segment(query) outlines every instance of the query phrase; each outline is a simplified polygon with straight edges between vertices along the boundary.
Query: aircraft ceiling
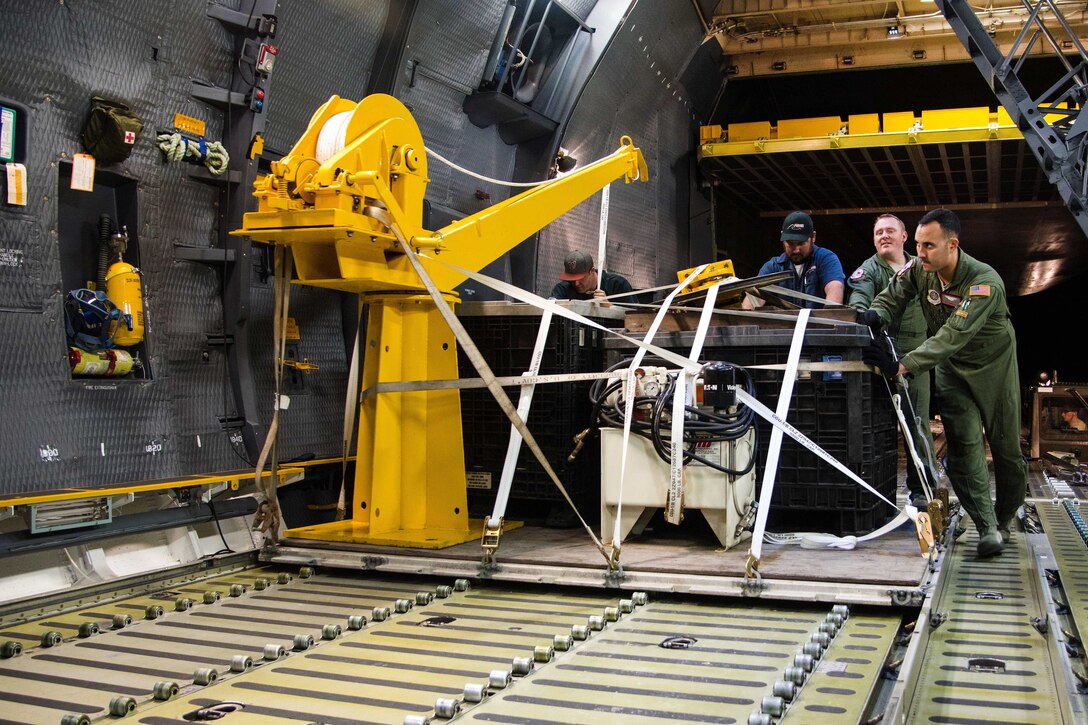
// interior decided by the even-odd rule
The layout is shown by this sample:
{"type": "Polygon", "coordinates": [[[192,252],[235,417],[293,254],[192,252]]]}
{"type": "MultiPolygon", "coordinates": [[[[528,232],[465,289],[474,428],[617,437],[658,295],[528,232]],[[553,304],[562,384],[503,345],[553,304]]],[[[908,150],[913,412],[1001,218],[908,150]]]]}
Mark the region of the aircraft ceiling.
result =
{"type": "MultiPolygon", "coordinates": [[[[1088,272],[1088,245],[1082,232],[1022,139],[1003,140],[743,155],[705,159],[699,167],[723,199],[768,223],[800,207],[821,215],[816,228],[831,230],[841,257],[858,260],[872,251],[865,229],[878,211],[894,211],[911,224],[926,210],[944,205],[959,211],[972,240],[1000,240],[1000,244],[986,243],[982,256],[1005,277],[1011,295],[1029,295],[1088,272]]],[[[857,2],[774,0],[757,3],[722,0],[707,17],[707,41],[721,45],[726,82],[711,122],[717,124],[855,114],[998,105],[994,95],[933,2],[857,2]]],[[[1029,13],[1020,0],[997,0],[973,5],[1003,49],[1012,43],[1029,13]]],[[[1038,52],[1020,71],[1028,88],[1045,89],[1065,72],[1055,59],[1038,52]]],[[[1088,31],[1084,3],[1056,3],[1079,37],[1088,31]]]]}

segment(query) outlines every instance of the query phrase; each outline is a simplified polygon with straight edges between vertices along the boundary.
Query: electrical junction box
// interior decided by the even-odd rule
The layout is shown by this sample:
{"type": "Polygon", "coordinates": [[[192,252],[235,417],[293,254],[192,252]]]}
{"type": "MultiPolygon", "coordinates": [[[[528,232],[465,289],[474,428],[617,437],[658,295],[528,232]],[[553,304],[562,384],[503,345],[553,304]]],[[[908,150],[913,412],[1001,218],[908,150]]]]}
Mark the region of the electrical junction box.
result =
{"type": "Polygon", "coordinates": [[[273,69],[275,61],[278,55],[278,47],[268,43],[264,43],[259,47],[258,57],[255,65],[256,71],[266,75],[271,73],[273,69]]]}
{"type": "MultiPolygon", "coordinates": [[[[736,531],[753,505],[756,466],[743,476],[732,476],[695,461],[684,467],[683,509],[686,513],[698,508],[724,548],[729,548],[751,536],[749,531],[736,531]]],[[[630,533],[641,533],[657,509],[666,507],[671,467],[657,455],[650,439],[631,434],[627,449],[627,473],[623,488],[620,534],[623,541],[630,533]]],[[[617,428],[601,428],[601,512],[602,536],[609,537],[615,525],[620,497],[620,477],[623,431],[617,428]]],[[[754,454],[754,429],[750,429],[736,441],[707,443],[697,454],[731,469],[743,469],[754,454]]]]}

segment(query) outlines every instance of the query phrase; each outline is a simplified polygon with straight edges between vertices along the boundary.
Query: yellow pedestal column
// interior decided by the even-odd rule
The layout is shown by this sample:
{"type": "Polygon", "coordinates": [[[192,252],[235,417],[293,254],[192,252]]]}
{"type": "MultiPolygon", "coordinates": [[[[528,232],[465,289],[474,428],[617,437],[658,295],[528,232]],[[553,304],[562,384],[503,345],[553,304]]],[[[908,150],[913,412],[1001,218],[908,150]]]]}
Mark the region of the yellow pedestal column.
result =
{"type": "MultiPolygon", "coordinates": [[[[441,548],[480,538],[483,524],[468,519],[459,392],[452,390],[378,394],[370,397],[361,404],[355,483],[350,518],[340,522],[288,530],[287,537],[424,548],[441,548]]],[[[363,379],[364,391],[380,382],[457,378],[456,340],[430,298],[421,294],[384,294],[366,295],[369,311],[363,379]]]]}

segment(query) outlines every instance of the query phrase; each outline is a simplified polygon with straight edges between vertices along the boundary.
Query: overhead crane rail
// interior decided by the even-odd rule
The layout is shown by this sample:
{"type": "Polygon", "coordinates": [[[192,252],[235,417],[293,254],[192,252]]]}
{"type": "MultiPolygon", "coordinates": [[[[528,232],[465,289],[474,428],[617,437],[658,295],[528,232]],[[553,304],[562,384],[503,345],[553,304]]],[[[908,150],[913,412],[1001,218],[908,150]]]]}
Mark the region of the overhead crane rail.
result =
{"type": "Polygon", "coordinates": [[[700,130],[699,158],[768,153],[858,148],[1022,139],[1023,135],[1004,108],[993,111],[986,107],[926,110],[917,115],[913,111],[851,115],[845,118],[836,116],[778,120],[777,125],[767,121],[728,124],[724,129],[719,125],[703,126],[700,130]]]}

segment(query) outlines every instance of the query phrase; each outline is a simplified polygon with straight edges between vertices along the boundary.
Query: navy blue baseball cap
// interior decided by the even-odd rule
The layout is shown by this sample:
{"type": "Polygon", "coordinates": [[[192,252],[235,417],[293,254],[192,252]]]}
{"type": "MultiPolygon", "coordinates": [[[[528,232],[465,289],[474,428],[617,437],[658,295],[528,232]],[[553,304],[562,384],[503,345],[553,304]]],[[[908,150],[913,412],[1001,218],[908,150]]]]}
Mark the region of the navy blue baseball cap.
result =
{"type": "Polygon", "coordinates": [[[801,211],[796,211],[789,214],[785,219],[782,226],[781,241],[792,241],[799,242],[808,240],[812,235],[814,231],[812,218],[806,213],[801,211]]]}

